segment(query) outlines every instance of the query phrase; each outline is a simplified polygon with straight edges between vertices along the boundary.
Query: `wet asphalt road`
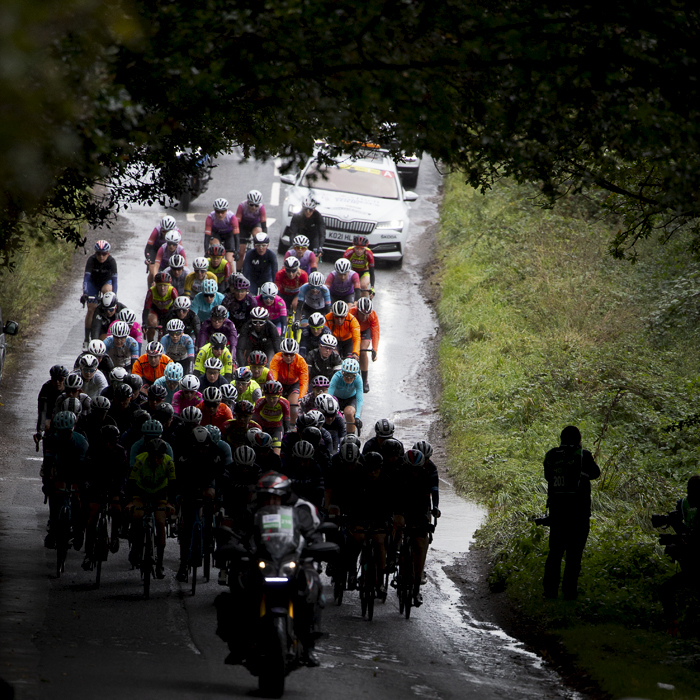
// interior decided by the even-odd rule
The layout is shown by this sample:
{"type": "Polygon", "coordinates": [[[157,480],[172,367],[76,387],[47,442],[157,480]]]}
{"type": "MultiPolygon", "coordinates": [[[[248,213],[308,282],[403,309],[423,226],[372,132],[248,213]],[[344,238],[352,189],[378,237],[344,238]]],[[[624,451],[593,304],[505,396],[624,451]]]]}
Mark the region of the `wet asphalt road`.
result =
{"type": "MultiPolygon", "coordinates": [[[[196,598],[173,578],[178,552],[174,540],[166,548],[167,579],[153,582],[150,602],[141,599],[142,586],[137,572],[130,570],[125,546],[104,565],[101,589],[93,589],[94,574],[81,571],[82,553],[69,552],[66,572],[60,580],[54,579],[55,553],[42,548],[47,512],[43,504],[38,476],[40,463],[31,438],[35,422],[35,398],[53,363],[73,364],[82,343],[83,312],[79,304],[80,280],[76,278],[69,293],[27,343],[22,383],[7,381],[3,388],[0,427],[0,676],[14,685],[18,698],[61,699],[124,698],[137,693],[146,698],[164,695],[172,699],[246,697],[258,686],[244,668],[223,666],[227,646],[214,635],[215,613],[212,602],[221,589],[215,581],[198,586],[196,598]]],[[[328,603],[324,620],[325,637],[317,643],[322,667],[295,671],[288,679],[285,697],[383,698],[550,698],[575,697],[541,661],[495,626],[475,620],[444,570],[466,551],[483,512],[454,494],[445,481],[441,505],[443,513],[428,560],[429,583],[424,589],[425,604],[406,621],[398,612],[397,600],[391,591],[385,605],[378,605],[371,624],[361,618],[357,593],[347,594],[341,608],[328,603]]],[[[416,190],[421,196],[411,209],[412,233],[403,269],[378,268],[375,303],[382,329],[378,361],[370,367],[371,392],[367,396],[362,420],[369,426],[383,416],[396,420],[398,437],[409,443],[426,436],[436,417],[426,377],[434,369],[429,346],[438,324],[420,294],[421,273],[431,240],[428,228],[436,222],[440,175],[429,160],[425,160],[416,190]]],[[[273,247],[279,235],[284,187],[279,189],[273,163],[241,163],[235,155],[221,158],[209,190],[192,204],[189,214],[176,213],[189,261],[202,253],[204,220],[215,197],[227,197],[233,209],[252,186],[264,192],[273,247]]],[[[117,231],[111,233],[120,272],[119,298],[140,313],[146,291],[143,249],[146,238],[165,210],[156,207],[136,207],[121,216],[117,231]]],[[[110,231],[89,238],[110,237],[110,231]]]]}

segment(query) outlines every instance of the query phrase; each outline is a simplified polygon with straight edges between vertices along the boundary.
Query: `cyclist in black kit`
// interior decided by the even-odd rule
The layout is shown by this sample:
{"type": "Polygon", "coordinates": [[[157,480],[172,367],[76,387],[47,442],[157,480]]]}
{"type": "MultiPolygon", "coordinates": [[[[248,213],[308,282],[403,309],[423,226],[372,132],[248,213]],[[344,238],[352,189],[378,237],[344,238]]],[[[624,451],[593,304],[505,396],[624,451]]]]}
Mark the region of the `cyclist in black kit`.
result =
{"type": "Polygon", "coordinates": [[[309,240],[309,247],[317,256],[321,254],[325,242],[326,234],[326,226],[322,215],[316,210],[317,202],[310,196],[306,196],[302,203],[302,211],[293,215],[290,224],[290,240],[300,235],[306,236],[309,240]]]}

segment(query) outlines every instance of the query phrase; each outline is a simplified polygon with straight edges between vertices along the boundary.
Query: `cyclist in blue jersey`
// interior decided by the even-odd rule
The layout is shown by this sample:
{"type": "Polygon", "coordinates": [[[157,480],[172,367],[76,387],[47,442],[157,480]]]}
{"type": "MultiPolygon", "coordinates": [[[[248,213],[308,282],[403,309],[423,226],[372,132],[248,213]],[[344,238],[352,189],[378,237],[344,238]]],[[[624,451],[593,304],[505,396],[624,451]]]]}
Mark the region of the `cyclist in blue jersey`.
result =
{"type": "Polygon", "coordinates": [[[359,362],[351,357],[342,361],[341,370],[335,373],[331,379],[328,394],[335,396],[338,401],[339,407],[345,418],[348,432],[353,433],[362,428],[361,415],[363,400],[363,384],[361,379],[359,362]]]}
{"type": "Polygon", "coordinates": [[[93,317],[99,303],[99,295],[112,291],[117,294],[117,263],[110,255],[111,246],[107,240],[98,240],[94,245],[95,253],[87,259],[82,288],[81,304],[87,303],[87,310],[85,321],[84,350],[86,350],[90,340],[93,317]]]}
{"type": "Polygon", "coordinates": [[[307,318],[315,312],[319,312],[325,316],[330,312],[331,302],[330,292],[324,284],[324,278],[322,273],[313,271],[309,277],[309,282],[301,287],[298,295],[297,314],[297,318],[307,318]]]}

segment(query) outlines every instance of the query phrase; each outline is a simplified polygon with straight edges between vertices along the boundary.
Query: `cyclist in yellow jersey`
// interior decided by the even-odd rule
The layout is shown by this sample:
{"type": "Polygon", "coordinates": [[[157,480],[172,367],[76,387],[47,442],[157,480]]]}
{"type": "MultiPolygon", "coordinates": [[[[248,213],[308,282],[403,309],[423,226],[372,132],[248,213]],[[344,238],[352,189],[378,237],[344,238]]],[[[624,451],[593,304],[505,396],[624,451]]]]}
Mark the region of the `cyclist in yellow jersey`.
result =
{"type": "Polygon", "coordinates": [[[224,293],[228,291],[227,282],[232,272],[231,264],[225,257],[225,249],[223,245],[219,244],[212,244],[208,250],[208,258],[209,264],[208,271],[212,273],[216,276],[219,291],[224,293]]]}
{"type": "Polygon", "coordinates": [[[372,297],[375,283],[375,264],[373,252],[369,248],[369,241],[365,236],[357,235],[353,239],[353,246],[347,249],[343,255],[344,258],[348,259],[354,272],[357,272],[360,278],[361,296],[366,297],[372,297]]]}

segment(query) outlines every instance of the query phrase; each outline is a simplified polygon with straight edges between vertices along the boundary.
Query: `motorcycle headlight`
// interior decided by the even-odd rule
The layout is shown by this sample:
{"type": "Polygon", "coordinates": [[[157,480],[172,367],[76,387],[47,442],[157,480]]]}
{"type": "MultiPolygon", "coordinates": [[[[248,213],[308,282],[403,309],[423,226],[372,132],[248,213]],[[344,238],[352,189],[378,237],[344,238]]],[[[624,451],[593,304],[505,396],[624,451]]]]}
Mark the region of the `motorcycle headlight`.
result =
{"type": "Polygon", "coordinates": [[[302,209],[302,207],[300,203],[295,203],[297,204],[290,204],[288,207],[288,215],[291,216],[294,214],[299,213],[302,209]]]}
{"type": "Polygon", "coordinates": [[[391,220],[377,223],[376,229],[393,230],[402,230],[404,224],[404,220],[391,220]]]}
{"type": "Polygon", "coordinates": [[[288,578],[292,578],[296,573],[297,565],[295,561],[290,561],[282,564],[280,571],[280,575],[288,578]]]}

